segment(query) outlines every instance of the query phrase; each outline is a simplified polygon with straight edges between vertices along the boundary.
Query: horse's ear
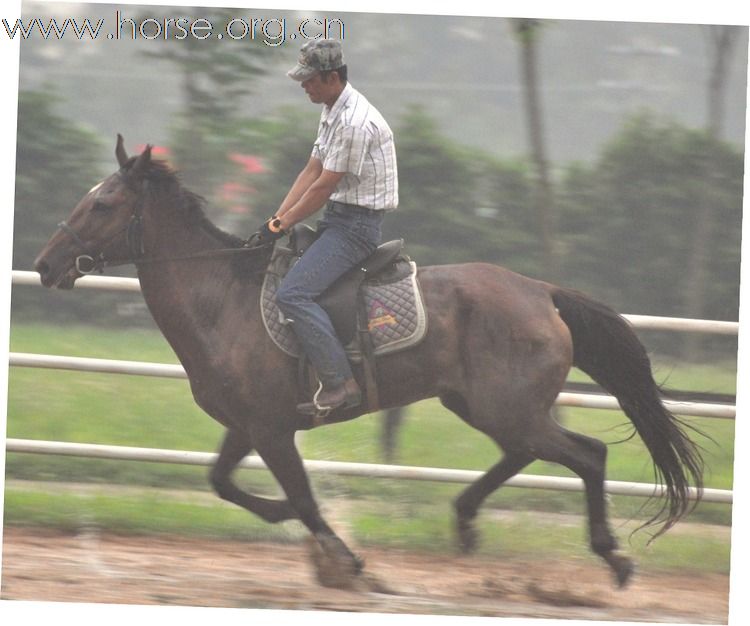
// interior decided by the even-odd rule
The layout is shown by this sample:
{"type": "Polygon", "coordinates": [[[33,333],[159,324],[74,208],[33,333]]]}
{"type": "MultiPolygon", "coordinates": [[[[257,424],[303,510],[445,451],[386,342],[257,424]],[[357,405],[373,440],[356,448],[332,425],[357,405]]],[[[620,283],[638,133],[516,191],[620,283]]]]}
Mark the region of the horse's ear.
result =
{"type": "Polygon", "coordinates": [[[122,167],[125,165],[128,160],[128,156],[125,150],[124,145],[124,141],[122,135],[118,133],[117,136],[117,141],[116,148],[115,152],[119,166],[122,167]]]}
{"type": "Polygon", "coordinates": [[[148,143],[144,150],[137,158],[130,171],[131,174],[137,176],[142,175],[147,170],[151,160],[151,154],[152,146],[148,143]]]}

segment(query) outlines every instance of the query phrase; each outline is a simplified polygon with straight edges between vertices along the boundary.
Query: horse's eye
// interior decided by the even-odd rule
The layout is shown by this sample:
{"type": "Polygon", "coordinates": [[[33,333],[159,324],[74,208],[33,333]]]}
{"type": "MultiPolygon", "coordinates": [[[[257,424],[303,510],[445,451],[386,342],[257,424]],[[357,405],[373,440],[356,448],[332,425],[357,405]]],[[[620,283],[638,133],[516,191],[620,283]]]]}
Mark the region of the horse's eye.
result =
{"type": "Polygon", "coordinates": [[[105,203],[100,200],[96,200],[93,205],[92,210],[97,212],[101,212],[109,210],[111,207],[105,203]]]}

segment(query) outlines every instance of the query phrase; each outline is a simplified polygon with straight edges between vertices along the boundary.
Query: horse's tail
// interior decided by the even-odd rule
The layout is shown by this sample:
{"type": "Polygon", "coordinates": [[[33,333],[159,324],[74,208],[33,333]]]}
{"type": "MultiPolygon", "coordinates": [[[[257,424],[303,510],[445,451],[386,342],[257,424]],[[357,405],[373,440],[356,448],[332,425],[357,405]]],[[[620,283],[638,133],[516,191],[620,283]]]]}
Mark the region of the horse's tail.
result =
{"type": "Polygon", "coordinates": [[[645,348],[627,321],[614,310],[576,291],[553,287],[551,295],[560,316],[569,329],[573,340],[574,364],[590,376],[617,399],[649,451],[654,464],[655,476],[666,487],[665,500],[659,511],[644,525],[664,522],[656,537],[666,531],[690,509],[690,480],[697,489],[696,504],[702,493],[703,460],[699,448],[685,433],[685,424],[668,411],[661,401],[659,388],[653,378],[650,361],[645,348]]]}

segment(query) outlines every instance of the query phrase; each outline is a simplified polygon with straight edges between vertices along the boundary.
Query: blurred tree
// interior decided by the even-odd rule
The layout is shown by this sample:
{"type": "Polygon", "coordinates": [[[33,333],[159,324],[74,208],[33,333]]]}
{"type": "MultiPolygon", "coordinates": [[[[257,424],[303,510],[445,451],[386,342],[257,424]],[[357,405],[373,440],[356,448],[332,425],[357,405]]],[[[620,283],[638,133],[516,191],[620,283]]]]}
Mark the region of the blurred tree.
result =
{"type": "MultiPolygon", "coordinates": [[[[274,47],[265,43],[262,37],[251,38],[249,33],[239,40],[227,35],[221,38],[214,36],[201,39],[182,35],[179,29],[173,28],[168,38],[154,40],[158,45],[158,51],[144,53],[147,57],[170,60],[181,74],[185,104],[185,112],[188,117],[219,120],[236,114],[242,107],[243,97],[252,91],[255,79],[266,72],[272,58],[282,56],[274,53],[274,47]]],[[[215,8],[206,13],[202,8],[201,18],[210,20],[216,30],[237,18],[237,10],[215,8]]],[[[232,30],[235,37],[242,35],[241,23],[237,23],[237,28],[232,30]]],[[[147,16],[142,16],[139,21],[154,17],[151,13],[147,16]]],[[[182,9],[182,15],[189,14],[190,9],[182,9]]]]}
{"type": "Polygon", "coordinates": [[[268,217],[280,204],[296,177],[303,168],[309,159],[321,111],[316,107],[297,108],[293,107],[283,107],[276,111],[274,115],[255,122],[256,135],[251,150],[262,155],[267,166],[267,170],[259,184],[258,204],[264,208],[264,213],[259,217],[268,217]]]}
{"type": "Polygon", "coordinates": [[[502,161],[482,152],[459,146],[441,134],[434,120],[420,107],[414,106],[403,117],[395,130],[399,173],[399,209],[386,218],[383,234],[387,237],[402,237],[406,239],[408,253],[421,264],[481,261],[503,264],[522,272],[536,274],[540,272],[540,248],[532,205],[534,184],[530,173],[523,161],[502,161]]]}
{"type": "Polygon", "coordinates": [[[734,46],[741,39],[743,27],[728,25],[704,25],[702,28],[707,41],[709,60],[709,72],[707,82],[707,128],[710,135],[718,139],[722,138],[724,129],[727,89],[729,85],[729,67],[734,46]]]}
{"type": "MultiPolygon", "coordinates": [[[[228,211],[235,212],[223,225],[234,229],[231,223],[246,221],[241,214],[242,210],[252,211],[254,188],[247,180],[249,158],[257,158],[245,142],[253,138],[252,128],[248,127],[244,110],[245,98],[254,89],[258,80],[274,62],[288,58],[263,36],[259,27],[249,25],[256,30],[255,35],[236,39],[225,34],[222,38],[214,36],[203,39],[181,36],[179,29],[172,29],[170,38],[158,40],[158,51],[143,53],[147,56],[172,62],[181,77],[184,107],[174,120],[171,130],[170,151],[172,160],[190,183],[190,188],[209,199],[215,220],[228,211]],[[244,202],[238,202],[237,197],[244,192],[247,196],[244,202]]],[[[210,20],[216,29],[237,19],[237,10],[217,8],[202,12],[201,18],[210,20]]],[[[235,20],[234,37],[242,36],[244,25],[235,20]]],[[[182,15],[188,15],[191,9],[182,9],[182,15]]],[[[262,170],[262,163],[258,162],[258,170],[262,170]]]]}
{"type": "Polygon", "coordinates": [[[537,55],[541,29],[543,25],[539,19],[512,19],[512,25],[520,43],[521,74],[523,81],[524,106],[526,114],[531,155],[535,170],[535,184],[534,205],[537,217],[537,226],[541,243],[543,270],[550,280],[557,274],[557,268],[555,230],[555,215],[553,191],[548,164],[538,73],[538,60],[537,55]]]}
{"type": "MultiPolygon", "coordinates": [[[[687,270],[690,286],[685,293],[685,315],[692,318],[701,318],[705,316],[707,304],[711,248],[715,243],[714,236],[716,220],[715,214],[716,208],[713,204],[708,187],[702,186],[695,190],[701,204],[698,210],[691,234],[690,248],[692,252],[688,260],[687,270]]],[[[709,136],[716,140],[722,137],[724,126],[724,115],[729,65],[733,46],[741,34],[741,28],[734,26],[707,25],[703,27],[709,44],[710,68],[707,84],[707,119],[706,128],[709,136]]],[[[684,357],[694,359],[698,357],[702,338],[698,335],[692,335],[685,343],[684,357]]],[[[710,165],[705,163],[706,171],[704,176],[709,175],[710,165]]]]}
{"type": "Polygon", "coordinates": [[[481,213],[493,222],[490,228],[487,223],[482,225],[484,233],[483,241],[486,251],[480,259],[500,264],[526,275],[551,280],[544,262],[543,245],[538,235],[537,215],[534,210],[535,204],[536,183],[534,175],[525,159],[507,160],[487,159],[477,174],[477,183],[485,186],[486,207],[481,213]]]}
{"type": "Polygon", "coordinates": [[[184,115],[172,126],[169,150],[170,159],[178,170],[187,187],[207,199],[207,213],[219,226],[241,235],[239,230],[256,216],[264,213],[258,202],[259,185],[266,168],[266,155],[258,148],[262,141],[263,134],[257,122],[239,117],[228,117],[217,120],[201,117],[194,118],[184,115]]]}
{"type": "Polygon", "coordinates": [[[474,208],[473,184],[470,167],[471,153],[454,145],[441,136],[434,122],[420,106],[412,106],[404,116],[395,131],[399,178],[399,209],[388,216],[384,224],[384,235],[388,237],[406,237],[410,254],[419,262],[427,264],[446,261],[446,253],[454,257],[470,257],[477,226],[473,224],[474,208]]]}
{"type": "MultiPolygon", "coordinates": [[[[102,145],[93,133],[57,114],[54,109],[60,102],[55,93],[48,90],[19,92],[13,258],[13,269],[30,270],[33,260],[54,231],[57,223],[67,218],[82,196],[104,176],[102,164],[102,145]]],[[[80,293],[54,291],[43,294],[37,289],[26,287],[17,287],[12,290],[11,314],[14,319],[20,316],[25,320],[38,319],[46,321],[70,319],[91,323],[100,323],[111,318],[116,306],[132,304],[141,300],[140,296],[97,292],[91,293],[82,298],[80,293]]],[[[114,156],[105,159],[108,174],[113,168],[114,156]]],[[[123,273],[132,273],[129,267],[123,273]]]]}
{"type": "Polygon", "coordinates": [[[52,91],[20,91],[18,108],[13,267],[17,269],[30,269],[33,260],[54,229],[55,224],[67,217],[84,193],[102,178],[100,162],[102,146],[94,134],[56,114],[54,109],[59,99],[52,91]]]}
{"type": "Polygon", "coordinates": [[[711,239],[706,244],[705,316],[718,319],[738,319],[740,225],[742,205],[742,155],[734,148],[700,131],[656,119],[651,114],[642,114],[630,119],[621,133],[605,146],[602,156],[592,167],[578,165],[568,168],[561,196],[565,276],[622,311],[686,317],[686,301],[696,285],[690,271],[694,227],[705,205],[709,203],[714,213],[714,226],[711,239]]]}

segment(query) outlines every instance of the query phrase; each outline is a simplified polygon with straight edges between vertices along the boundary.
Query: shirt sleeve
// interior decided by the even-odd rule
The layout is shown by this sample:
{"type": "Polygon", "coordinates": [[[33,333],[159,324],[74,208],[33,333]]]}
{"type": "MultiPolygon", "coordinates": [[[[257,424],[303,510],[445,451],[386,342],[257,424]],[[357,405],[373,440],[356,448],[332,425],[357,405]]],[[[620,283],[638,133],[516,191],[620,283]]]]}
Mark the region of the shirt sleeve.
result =
{"type": "Polygon", "coordinates": [[[335,172],[347,172],[359,177],[361,173],[365,158],[371,139],[363,129],[350,126],[342,126],[336,130],[331,138],[323,165],[324,169],[335,172]]]}

